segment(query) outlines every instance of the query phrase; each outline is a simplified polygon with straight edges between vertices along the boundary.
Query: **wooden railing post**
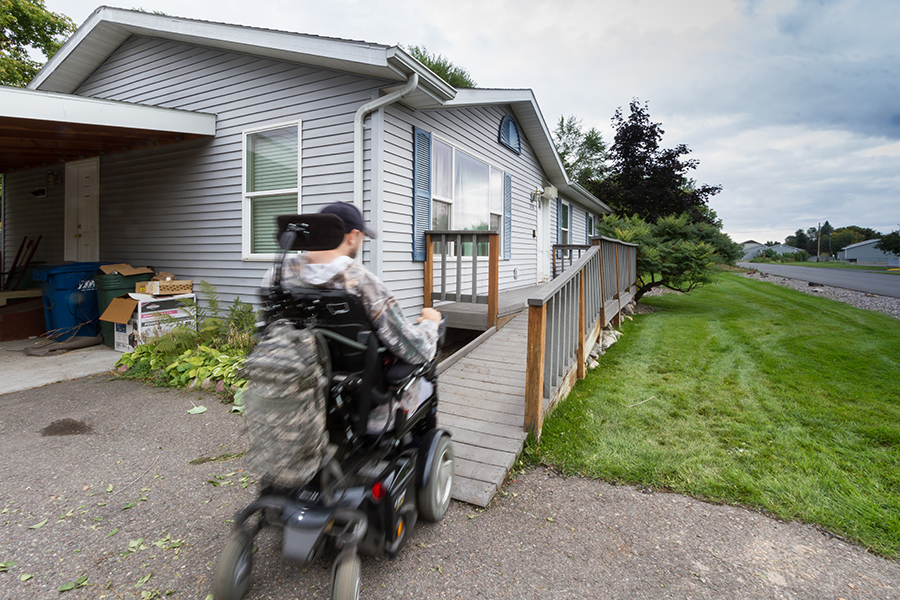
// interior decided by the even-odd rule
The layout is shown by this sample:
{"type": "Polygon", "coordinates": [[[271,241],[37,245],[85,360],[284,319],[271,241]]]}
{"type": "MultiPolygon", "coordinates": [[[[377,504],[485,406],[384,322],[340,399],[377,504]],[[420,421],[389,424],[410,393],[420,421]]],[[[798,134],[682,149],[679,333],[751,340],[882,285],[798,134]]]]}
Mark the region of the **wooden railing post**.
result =
{"type": "Polygon", "coordinates": [[[578,342],[576,354],[577,368],[577,376],[579,380],[585,378],[585,331],[586,327],[585,318],[585,266],[580,271],[580,284],[578,310],[578,342]]]}
{"type": "Polygon", "coordinates": [[[433,247],[431,233],[426,233],[426,258],[424,268],[424,307],[432,307],[433,303],[432,299],[433,289],[433,247]]]}
{"type": "Polygon", "coordinates": [[[487,327],[490,328],[497,325],[499,306],[499,235],[495,234],[489,236],[489,251],[488,304],[487,327]]]}
{"type": "Polygon", "coordinates": [[[531,433],[538,439],[540,438],[543,419],[543,399],[546,329],[546,303],[539,306],[529,305],[528,320],[526,375],[526,387],[524,428],[531,433]]]}
{"type": "Polygon", "coordinates": [[[602,251],[603,247],[602,240],[598,240],[598,255],[600,267],[600,272],[599,276],[601,292],[601,328],[606,326],[608,322],[606,314],[607,297],[605,293],[605,287],[604,282],[605,276],[603,266],[603,253],[602,251]]]}
{"type": "Polygon", "coordinates": [[[613,319],[613,326],[618,328],[621,324],[621,311],[623,307],[621,305],[621,283],[619,267],[619,245],[618,242],[615,246],[615,263],[616,285],[617,312],[613,319]]]}

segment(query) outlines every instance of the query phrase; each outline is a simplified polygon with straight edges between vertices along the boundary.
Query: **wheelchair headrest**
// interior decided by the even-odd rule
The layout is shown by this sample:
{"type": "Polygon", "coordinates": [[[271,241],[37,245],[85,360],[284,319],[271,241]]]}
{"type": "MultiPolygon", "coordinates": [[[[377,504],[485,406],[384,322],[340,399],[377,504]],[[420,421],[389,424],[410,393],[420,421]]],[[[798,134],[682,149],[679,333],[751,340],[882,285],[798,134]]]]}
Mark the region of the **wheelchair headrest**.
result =
{"type": "Polygon", "coordinates": [[[302,251],[316,251],[331,250],[338,247],[344,241],[345,229],[343,220],[335,214],[318,214],[282,215],[277,217],[279,242],[281,249],[285,251],[293,250],[302,251]]]}

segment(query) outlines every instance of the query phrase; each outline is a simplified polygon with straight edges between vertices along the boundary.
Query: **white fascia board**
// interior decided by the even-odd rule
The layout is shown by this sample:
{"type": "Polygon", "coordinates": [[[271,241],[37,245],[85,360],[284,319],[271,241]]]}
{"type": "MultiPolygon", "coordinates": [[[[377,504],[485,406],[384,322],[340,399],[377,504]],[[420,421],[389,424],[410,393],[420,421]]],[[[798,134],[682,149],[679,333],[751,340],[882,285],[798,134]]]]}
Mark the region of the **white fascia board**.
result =
{"type": "Polygon", "coordinates": [[[385,55],[387,63],[393,67],[400,76],[406,79],[413,73],[417,73],[419,77],[419,87],[427,89],[434,98],[442,103],[446,103],[456,97],[460,90],[450,85],[416,59],[398,46],[388,48],[385,55]]]}
{"type": "Polygon", "coordinates": [[[600,200],[579,184],[572,182],[567,186],[570,192],[574,193],[578,197],[580,201],[579,203],[587,207],[593,208],[604,214],[610,214],[613,212],[611,208],[600,200]]]}
{"type": "Polygon", "coordinates": [[[0,116],[4,117],[76,124],[102,126],[212,136],[216,134],[216,115],[212,114],[156,107],[10,87],[0,87],[0,116]]]}

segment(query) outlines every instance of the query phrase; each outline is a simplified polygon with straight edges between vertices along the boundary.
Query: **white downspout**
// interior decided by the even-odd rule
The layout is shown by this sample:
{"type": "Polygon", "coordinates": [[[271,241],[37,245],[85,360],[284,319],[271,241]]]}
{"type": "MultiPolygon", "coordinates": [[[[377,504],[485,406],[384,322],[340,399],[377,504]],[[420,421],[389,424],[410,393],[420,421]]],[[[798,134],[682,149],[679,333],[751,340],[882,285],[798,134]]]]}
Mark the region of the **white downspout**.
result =
{"type": "Polygon", "coordinates": [[[362,215],[363,209],[363,183],[364,123],[365,117],[372,112],[397,101],[417,88],[418,84],[418,73],[412,73],[405,86],[401,89],[374,100],[360,107],[356,112],[354,120],[354,183],[353,202],[362,215]]]}

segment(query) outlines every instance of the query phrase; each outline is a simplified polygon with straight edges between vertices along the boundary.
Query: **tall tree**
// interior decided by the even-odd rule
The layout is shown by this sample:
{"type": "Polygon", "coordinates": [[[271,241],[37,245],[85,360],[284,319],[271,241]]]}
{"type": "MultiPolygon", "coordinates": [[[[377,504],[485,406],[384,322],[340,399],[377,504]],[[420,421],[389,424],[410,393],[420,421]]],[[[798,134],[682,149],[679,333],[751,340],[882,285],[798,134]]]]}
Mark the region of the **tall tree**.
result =
{"type": "Polygon", "coordinates": [[[406,48],[410,55],[414,57],[440,77],[446,82],[455,87],[460,88],[473,88],[477,86],[476,82],[472,78],[466,69],[454,65],[445,57],[439,54],[434,53],[430,53],[424,45],[418,46],[413,45],[406,48]]]}
{"type": "Polygon", "coordinates": [[[583,186],[587,186],[593,181],[602,179],[607,175],[608,169],[606,164],[608,157],[606,145],[600,133],[596,128],[592,128],[586,132],[582,130],[582,122],[574,116],[565,117],[561,116],[555,129],[552,133],[556,147],[567,173],[577,182],[583,186]]]}
{"type": "Polygon", "coordinates": [[[785,244],[799,249],[808,250],[810,239],[807,233],[802,229],[797,229],[793,236],[787,236],[785,240],[785,244]]]}
{"type": "Polygon", "coordinates": [[[896,230],[881,237],[878,243],[876,243],[875,247],[883,252],[890,253],[900,256],[900,230],[896,230]]]}
{"type": "Polygon", "coordinates": [[[638,216],[652,222],[663,216],[687,214],[693,222],[710,222],[707,200],[722,190],[721,186],[698,185],[687,175],[699,165],[699,160],[682,158],[691,152],[684,143],[671,148],[661,148],[660,143],[664,133],[660,123],[650,121],[648,104],[635,99],[629,105],[630,115],[626,118],[620,106],[611,120],[616,133],[610,152],[612,162],[610,175],[605,180],[592,182],[588,189],[611,206],[617,214],[638,216]]]}
{"type": "Polygon", "coordinates": [[[0,0],[0,84],[19,87],[24,87],[38,72],[42,63],[31,58],[29,50],[39,50],[48,60],[57,51],[64,41],[66,36],[76,29],[74,22],[67,16],[49,11],[45,6],[43,0],[0,0]]]}

